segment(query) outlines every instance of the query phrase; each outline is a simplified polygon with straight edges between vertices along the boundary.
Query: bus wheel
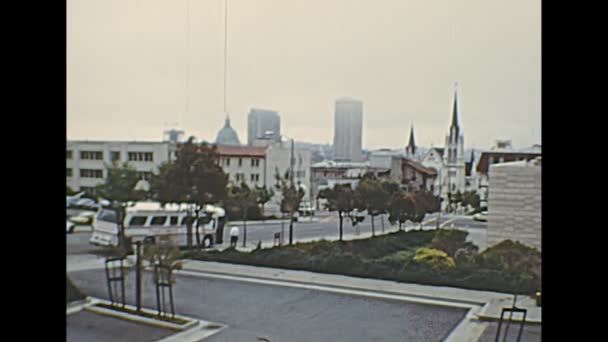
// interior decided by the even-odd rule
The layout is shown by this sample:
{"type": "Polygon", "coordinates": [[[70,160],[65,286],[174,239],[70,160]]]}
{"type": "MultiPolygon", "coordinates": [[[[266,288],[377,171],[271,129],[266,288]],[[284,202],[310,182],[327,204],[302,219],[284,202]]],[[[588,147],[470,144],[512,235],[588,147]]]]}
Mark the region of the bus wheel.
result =
{"type": "Polygon", "coordinates": [[[211,237],[207,236],[205,238],[204,236],[203,243],[203,247],[206,248],[210,248],[212,244],[212,242],[211,237]]]}

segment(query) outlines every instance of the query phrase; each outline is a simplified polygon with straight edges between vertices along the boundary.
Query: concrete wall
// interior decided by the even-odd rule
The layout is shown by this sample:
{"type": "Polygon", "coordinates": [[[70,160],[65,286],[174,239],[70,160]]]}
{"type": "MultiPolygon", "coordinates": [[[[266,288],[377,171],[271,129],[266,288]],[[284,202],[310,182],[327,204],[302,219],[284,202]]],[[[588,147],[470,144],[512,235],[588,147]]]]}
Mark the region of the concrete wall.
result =
{"type": "Polygon", "coordinates": [[[487,241],[488,246],[507,239],[514,240],[541,250],[541,164],[540,159],[528,162],[524,161],[491,165],[489,173],[488,216],[487,241]]]}

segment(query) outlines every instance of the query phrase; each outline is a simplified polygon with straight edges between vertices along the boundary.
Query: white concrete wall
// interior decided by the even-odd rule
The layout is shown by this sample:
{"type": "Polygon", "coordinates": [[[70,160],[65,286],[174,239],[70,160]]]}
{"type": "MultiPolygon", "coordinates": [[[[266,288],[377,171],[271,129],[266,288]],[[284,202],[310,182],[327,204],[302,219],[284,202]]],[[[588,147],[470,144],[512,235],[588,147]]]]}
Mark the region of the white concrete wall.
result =
{"type": "Polygon", "coordinates": [[[520,161],[508,163],[491,165],[489,173],[488,221],[487,236],[487,242],[488,246],[507,239],[514,240],[541,250],[541,202],[542,198],[541,179],[541,165],[535,161],[525,162],[520,161]]]}

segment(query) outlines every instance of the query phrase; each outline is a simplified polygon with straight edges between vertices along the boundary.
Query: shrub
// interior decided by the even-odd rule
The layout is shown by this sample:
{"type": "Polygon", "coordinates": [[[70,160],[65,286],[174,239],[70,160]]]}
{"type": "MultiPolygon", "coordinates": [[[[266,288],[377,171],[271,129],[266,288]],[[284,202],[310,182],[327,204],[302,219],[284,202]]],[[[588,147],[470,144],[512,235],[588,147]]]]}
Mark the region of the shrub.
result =
{"type": "Polygon", "coordinates": [[[486,249],[475,258],[477,266],[481,268],[498,271],[505,275],[513,279],[511,291],[528,293],[530,290],[539,289],[541,282],[541,265],[542,261],[540,252],[534,248],[526,246],[518,242],[514,242],[510,240],[505,240],[486,249]]]}
{"type": "Polygon", "coordinates": [[[457,250],[466,246],[466,239],[468,232],[456,229],[440,229],[436,231],[435,230],[435,234],[431,242],[430,247],[444,251],[450,256],[454,257],[457,250]]]}
{"type": "Polygon", "coordinates": [[[421,264],[429,266],[434,269],[440,269],[451,268],[455,267],[455,263],[453,259],[446,252],[436,249],[423,247],[416,250],[416,254],[413,260],[421,264]]]}
{"type": "Polygon", "coordinates": [[[381,258],[377,259],[377,263],[381,264],[394,269],[401,269],[409,264],[412,260],[415,254],[412,250],[402,250],[388,255],[381,258]]]}

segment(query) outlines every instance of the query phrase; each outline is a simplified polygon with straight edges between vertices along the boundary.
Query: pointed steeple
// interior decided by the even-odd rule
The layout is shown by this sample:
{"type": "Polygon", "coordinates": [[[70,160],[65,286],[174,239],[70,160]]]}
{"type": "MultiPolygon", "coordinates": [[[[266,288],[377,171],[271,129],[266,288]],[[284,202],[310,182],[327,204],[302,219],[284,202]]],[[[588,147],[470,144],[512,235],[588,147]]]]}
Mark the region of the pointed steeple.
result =
{"type": "Polygon", "coordinates": [[[411,128],[409,142],[406,148],[406,150],[412,157],[415,156],[416,150],[415,140],[414,133],[414,128],[412,123],[411,128]]]}
{"type": "Polygon", "coordinates": [[[458,119],[457,100],[457,81],[455,84],[455,91],[453,107],[453,111],[452,122],[451,126],[454,127],[458,127],[458,119]]]}

